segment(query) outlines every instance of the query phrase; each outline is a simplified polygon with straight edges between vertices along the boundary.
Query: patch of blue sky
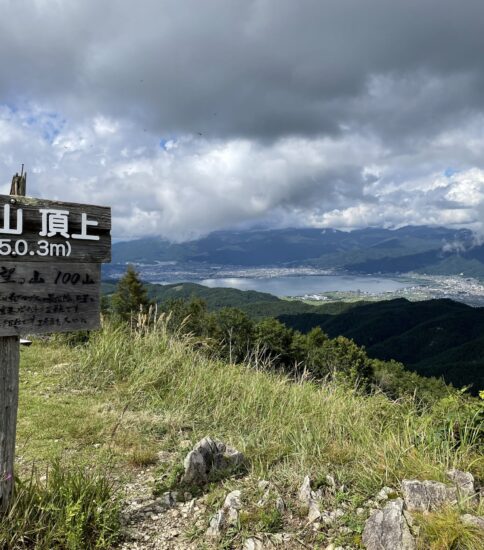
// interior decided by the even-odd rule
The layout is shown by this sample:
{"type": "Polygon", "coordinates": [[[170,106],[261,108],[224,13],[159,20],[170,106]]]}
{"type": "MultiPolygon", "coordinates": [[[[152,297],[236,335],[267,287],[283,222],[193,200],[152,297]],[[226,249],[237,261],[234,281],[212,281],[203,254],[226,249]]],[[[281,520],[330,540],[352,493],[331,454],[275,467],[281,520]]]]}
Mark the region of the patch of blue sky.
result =
{"type": "Polygon", "coordinates": [[[19,110],[19,108],[14,104],[12,104],[8,102],[0,102],[0,108],[4,108],[10,112],[12,114],[16,114],[19,110]]]}
{"type": "Polygon", "coordinates": [[[66,121],[59,113],[53,112],[41,112],[31,113],[26,117],[25,122],[30,126],[39,131],[44,139],[50,143],[52,143],[66,125],[66,121]]]}
{"type": "Polygon", "coordinates": [[[66,120],[58,113],[54,111],[44,111],[29,104],[21,105],[8,102],[0,102],[0,110],[3,110],[2,117],[9,119],[16,119],[21,124],[28,127],[37,132],[48,142],[52,143],[66,125],[66,120]]]}
{"type": "Polygon", "coordinates": [[[59,124],[47,122],[42,125],[42,135],[44,139],[50,143],[52,143],[57,136],[58,136],[62,129],[65,124],[65,121],[63,121],[59,124]]]}
{"type": "Polygon", "coordinates": [[[452,177],[452,176],[458,172],[458,170],[452,167],[447,167],[444,171],[444,175],[448,178],[452,177]]]}
{"type": "Polygon", "coordinates": [[[173,136],[169,136],[171,137],[161,138],[160,137],[159,143],[159,147],[162,149],[166,149],[166,147],[167,143],[171,142],[176,141],[176,138],[173,136]]]}

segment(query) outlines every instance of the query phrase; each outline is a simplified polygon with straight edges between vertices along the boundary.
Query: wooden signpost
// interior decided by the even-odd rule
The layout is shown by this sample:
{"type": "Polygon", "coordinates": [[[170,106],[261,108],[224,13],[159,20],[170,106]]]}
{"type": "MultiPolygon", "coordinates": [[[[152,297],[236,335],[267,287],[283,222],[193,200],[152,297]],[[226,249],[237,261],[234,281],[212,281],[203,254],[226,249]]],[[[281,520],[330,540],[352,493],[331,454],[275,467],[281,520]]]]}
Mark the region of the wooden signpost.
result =
{"type": "Polygon", "coordinates": [[[111,210],[106,207],[42,200],[25,197],[26,175],[13,176],[11,195],[0,195],[0,512],[7,509],[13,491],[15,444],[19,378],[19,335],[26,334],[62,332],[97,329],[100,323],[100,303],[101,263],[110,261],[111,247],[111,210]]]}

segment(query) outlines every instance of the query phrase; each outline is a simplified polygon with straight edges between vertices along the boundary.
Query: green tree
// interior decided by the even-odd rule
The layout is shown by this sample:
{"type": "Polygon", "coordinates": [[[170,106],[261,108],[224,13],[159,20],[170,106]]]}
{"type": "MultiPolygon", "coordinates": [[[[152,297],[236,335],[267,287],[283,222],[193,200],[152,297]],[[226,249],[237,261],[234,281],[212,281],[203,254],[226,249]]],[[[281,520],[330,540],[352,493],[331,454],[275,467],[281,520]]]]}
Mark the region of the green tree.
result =
{"type": "Polygon", "coordinates": [[[373,374],[373,370],[371,362],[366,353],[365,348],[357,345],[354,341],[343,336],[339,336],[326,342],[322,347],[324,362],[323,373],[325,369],[334,377],[343,377],[352,384],[357,382],[364,383],[370,380],[373,374]]]}
{"type": "Polygon", "coordinates": [[[319,326],[312,328],[308,334],[303,334],[298,331],[294,331],[294,332],[291,344],[291,354],[294,362],[302,366],[312,373],[321,376],[321,373],[315,371],[319,371],[319,366],[321,362],[320,355],[321,349],[327,340],[328,342],[328,337],[319,326]]]}
{"type": "Polygon", "coordinates": [[[271,318],[267,318],[257,323],[255,327],[255,341],[263,357],[270,358],[275,366],[287,367],[292,366],[294,362],[291,351],[291,346],[293,338],[293,331],[275,319],[271,318]]]}
{"type": "Polygon", "coordinates": [[[142,308],[147,308],[150,304],[146,289],[140,279],[138,274],[132,265],[129,265],[125,273],[118,283],[116,291],[113,295],[111,301],[111,305],[114,315],[123,320],[128,320],[142,308]]]}
{"type": "Polygon", "coordinates": [[[220,343],[220,350],[225,358],[234,363],[242,362],[252,350],[253,340],[254,325],[250,318],[242,311],[236,308],[224,308],[215,314],[216,326],[214,336],[220,343]]]}
{"type": "Polygon", "coordinates": [[[173,332],[180,332],[186,334],[190,334],[197,337],[211,337],[213,330],[211,327],[212,321],[211,316],[208,314],[206,302],[194,294],[189,301],[183,298],[170,299],[161,306],[162,310],[170,315],[168,327],[173,332]]]}
{"type": "Polygon", "coordinates": [[[342,336],[331,339],[318,327],[314,327],[307,335],[302,335],[293,341],[293,348],[296,340],[298,344],[297,349],[300,359],[311,374],[317,378],[321,379],[327,376],[334,378],[344,379],[352,384],[357,382],[365,383],[372,378],[372,364],[363,347],[358,346],[351,340],[342,336]]]}
{"type": "Polygon", "coordinates": [[[373,367],[374,377],[374,384],[391,398],[398,398],[407,395],[417,395],[420,400],[426,403],[432,403],[450,394],[453,390],[451,386],[446,384],[442,379],[421,376],[414,372],[405,369],[403,364],[393,360],[387,361],[372,359],[371,362],[373,367]]]}

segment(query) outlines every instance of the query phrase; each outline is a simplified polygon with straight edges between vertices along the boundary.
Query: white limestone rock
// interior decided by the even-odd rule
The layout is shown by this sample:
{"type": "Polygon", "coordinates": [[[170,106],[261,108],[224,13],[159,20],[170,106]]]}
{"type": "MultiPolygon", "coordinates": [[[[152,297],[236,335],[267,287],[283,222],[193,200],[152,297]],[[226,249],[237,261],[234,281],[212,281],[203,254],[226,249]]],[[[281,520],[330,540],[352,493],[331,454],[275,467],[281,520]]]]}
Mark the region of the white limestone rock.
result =
{"type": "Polygon", "coordinates": [[[456,486],[450,487],[441,482],[426,480],[422,481],[418,480],[402,480],[402,491],[405,504],[408,511],[418,511],[423,512],[436,510],[445,505],[452,505],[457,503],[458,492],[456,486]]]}
{"type": "Polygon", "coordinates": [[[370,516],[365,525],[362,538],[362,542],[367,550],[415,550],[416,546],[415,541],[403,513],[403,500],[399,498],[388,502],[382,510],[375,510],[370,516]]]}

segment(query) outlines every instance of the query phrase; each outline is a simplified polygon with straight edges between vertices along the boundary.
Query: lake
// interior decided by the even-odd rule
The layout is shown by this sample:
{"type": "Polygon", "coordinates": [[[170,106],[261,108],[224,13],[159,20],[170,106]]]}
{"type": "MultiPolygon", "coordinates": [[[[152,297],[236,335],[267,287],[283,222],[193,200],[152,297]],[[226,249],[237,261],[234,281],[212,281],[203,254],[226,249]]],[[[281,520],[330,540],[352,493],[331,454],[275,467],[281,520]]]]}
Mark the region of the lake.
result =
{"type": "Polygon", "coordinates": [[[383,278],[372,276],[326,275],[299,275],[294,276],[252,277],[235,277],[202,279],[197,281],[198,283],[212,288],[217,287],[228,287],[243,290],[252,290],[269,293],[280,297],[285,296],[300,296],[308,294],[317,294],[332,291],[358,291],[376,294],[382,294],[386,292],[393,292],[408,287],[409,283],[390,278],[383,278]]]}

